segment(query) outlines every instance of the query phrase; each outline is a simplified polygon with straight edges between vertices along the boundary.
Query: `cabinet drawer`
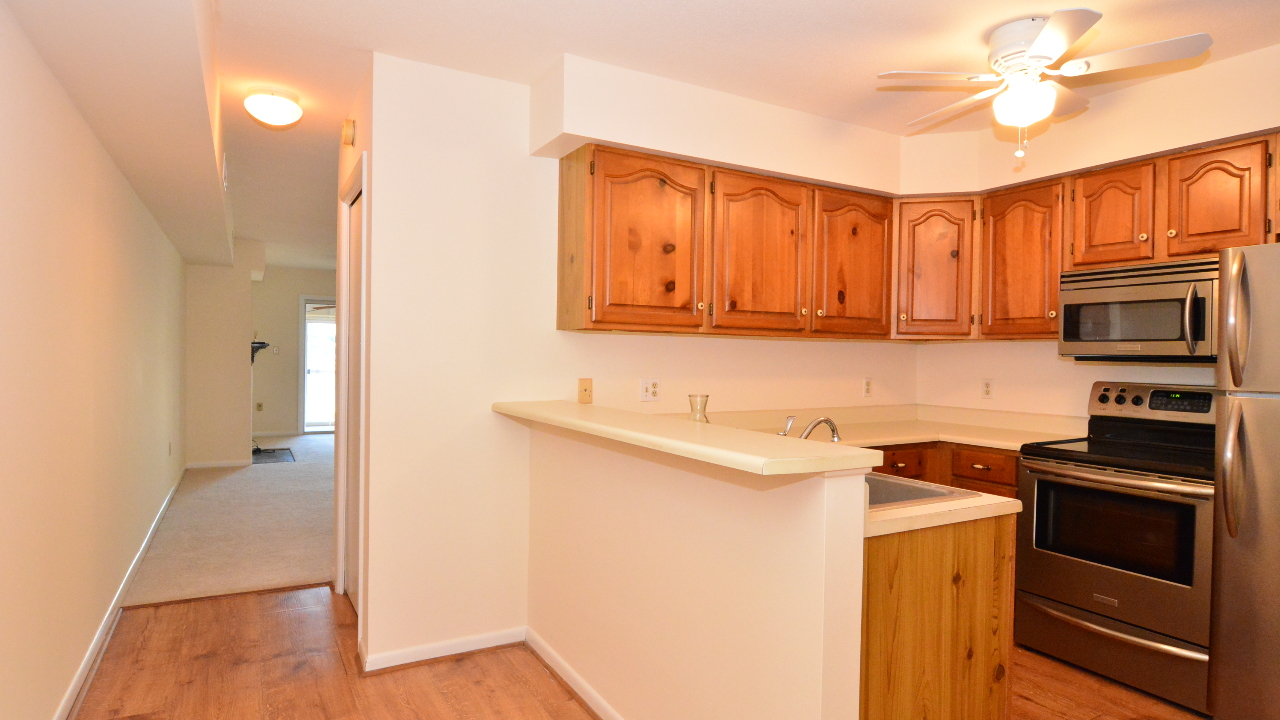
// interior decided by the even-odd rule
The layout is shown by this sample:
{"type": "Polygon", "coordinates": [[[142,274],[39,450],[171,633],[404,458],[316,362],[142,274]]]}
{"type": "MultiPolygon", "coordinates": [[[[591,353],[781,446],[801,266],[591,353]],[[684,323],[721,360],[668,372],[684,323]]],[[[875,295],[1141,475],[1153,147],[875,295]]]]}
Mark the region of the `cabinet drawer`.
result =
{"type": "Polygon", "coordinates": [[[897,449],[883,448],[885,464],[874,469],[874,471],[884,474],[915,479],[919,479],[924,476],[926,469],[926,449],[897,449]]]}
{"type": "Polygon", "coordinates": [[[1017,488],[1013,486],[988,482],[980,481],[962,477],[953,477],[953,486],[958,488],[995,495],[1017,499],[1017,488]]]}
{"type": "Polygon", "coordinates": [[[952,475],[990,483],[1017,486],[1017,456],[1005,455],[973,448],[959,446],[954,449],[952,457],[952,475]]]}

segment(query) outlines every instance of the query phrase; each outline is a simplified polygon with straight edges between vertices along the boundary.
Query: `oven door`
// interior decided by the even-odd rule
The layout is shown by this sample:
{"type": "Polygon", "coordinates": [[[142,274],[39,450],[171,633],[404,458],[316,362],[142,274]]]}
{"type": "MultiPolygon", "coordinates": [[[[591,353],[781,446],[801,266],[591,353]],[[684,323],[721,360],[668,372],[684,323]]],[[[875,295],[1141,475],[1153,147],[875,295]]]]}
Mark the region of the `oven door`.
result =
{"type": "Polygon", "coordinates": [[[1019,497],[1030,506],[1019,516],[1016,582],[1018,589],[1202,646],[1208,646],[1211,570],[1213,486],[1158,476],[1025,458],[1020,462],[1019,497]]]}
{"type": "Polygon", "coordinates": [[[1087,288],[1063,288],[1060,293],[1061,313],[1059,352],[1063,356],[1158,357],[1196,358],[1207,362],[1216,357],[1216,318],[1217,280],[1202,280],[1087,288]]]}

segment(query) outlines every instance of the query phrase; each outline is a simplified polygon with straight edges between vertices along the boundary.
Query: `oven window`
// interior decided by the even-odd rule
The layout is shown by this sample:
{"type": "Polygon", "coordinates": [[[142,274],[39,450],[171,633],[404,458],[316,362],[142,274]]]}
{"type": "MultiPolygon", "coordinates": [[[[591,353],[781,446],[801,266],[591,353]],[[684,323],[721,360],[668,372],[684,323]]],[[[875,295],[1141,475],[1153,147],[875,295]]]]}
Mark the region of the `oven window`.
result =
{"type": "MultiPolygon", "coordinates": [[[[1183,341],[1182,307],[1185,300],[1177,299],[1081,304],[1068,304],[1064,306],[1063,339],[1067,341],[1094,342],[1121,341],[1183,341]]],[[[1193,339],[1201,342],[1204,338],[1205,299],[1199,297],[1194,301],[1192,331],[1193,339]]]]}
{"type": "Polygon", "coordinates": [[[1138,496],[1040,479],[1036,485],[1035,546],[1040,549],[1123,570],[1188,586],[1192,585],[1194,573],[1195,529],[1195,507],[1189,504],[1138,496]]]}

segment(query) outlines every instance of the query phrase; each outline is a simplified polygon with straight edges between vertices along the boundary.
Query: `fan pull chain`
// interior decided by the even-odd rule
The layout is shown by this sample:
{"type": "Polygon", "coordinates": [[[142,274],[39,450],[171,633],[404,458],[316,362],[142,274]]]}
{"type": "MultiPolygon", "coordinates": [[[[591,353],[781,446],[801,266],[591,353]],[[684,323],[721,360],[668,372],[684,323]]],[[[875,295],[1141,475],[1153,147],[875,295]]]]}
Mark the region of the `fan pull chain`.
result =
{"type": "Polygon", "coordinates": [[[1018,127],[1018,142],[1017,149],[1014,154],[1016,158],[1021,158],[1025,156],[1028,145],[1028,129],[1025,127],[1018,127]]]}

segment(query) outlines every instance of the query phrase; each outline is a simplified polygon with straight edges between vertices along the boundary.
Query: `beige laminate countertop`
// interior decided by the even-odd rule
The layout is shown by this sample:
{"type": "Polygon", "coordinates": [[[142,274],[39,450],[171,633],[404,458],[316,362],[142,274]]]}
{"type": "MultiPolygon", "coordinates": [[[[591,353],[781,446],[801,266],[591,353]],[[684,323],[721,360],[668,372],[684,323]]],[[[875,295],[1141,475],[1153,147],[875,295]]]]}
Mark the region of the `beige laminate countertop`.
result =
{"type": "Polygon", "coordinates": [[[714,424],[692,422],[686,418],[641,413],[567,401],[494,402],[492,410],[507,416],[581,432],[667,453],[759,475],[807,474],[838,471],[867,469],[883,464],[883,452],[849,445],[817,442],[714,424]]]}
{"type": "Polygon", "coordinates": [[[976,496],[921,504],[880,509],[870,508],[866,516],[864,537],[872,537],[994,517],[1021,512],[1023,504],[1019,500],[981,493],[976,496]]]}
{"type": "Polygon", "coordinates": [[[900,421],[839,424],[841,444],[865,447],[941,441],[1018,451],[1024,443],[1070,439],[1079,435],[1018,430],[978,425],[920,420],[904,420],[900,421]]]}

